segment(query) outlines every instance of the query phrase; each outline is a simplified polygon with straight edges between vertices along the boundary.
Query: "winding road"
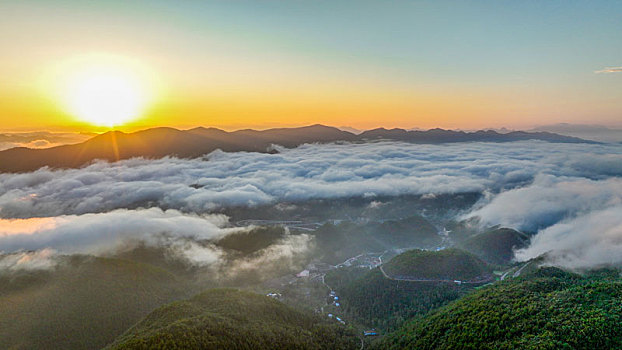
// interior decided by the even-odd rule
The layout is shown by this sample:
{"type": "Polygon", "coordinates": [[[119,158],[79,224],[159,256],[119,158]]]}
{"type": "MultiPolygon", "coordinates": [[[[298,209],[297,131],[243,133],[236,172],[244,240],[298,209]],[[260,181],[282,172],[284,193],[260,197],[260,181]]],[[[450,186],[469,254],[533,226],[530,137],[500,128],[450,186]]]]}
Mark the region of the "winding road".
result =
{"type": "Polygon", "coordinates": [[[419,279],[413,278],[397,277],[389,276],[385,271],[382,265],[379,268],[384,277],[391,280],[413,282],[439,282],[444,283],[467,284],[483,284],[488,283],[494,280],[494,276],[491,275],[487,276],[481,276],[485,278],[474,280],[467,281],[459,280],[461,281],[446,279],[419,279]]]}

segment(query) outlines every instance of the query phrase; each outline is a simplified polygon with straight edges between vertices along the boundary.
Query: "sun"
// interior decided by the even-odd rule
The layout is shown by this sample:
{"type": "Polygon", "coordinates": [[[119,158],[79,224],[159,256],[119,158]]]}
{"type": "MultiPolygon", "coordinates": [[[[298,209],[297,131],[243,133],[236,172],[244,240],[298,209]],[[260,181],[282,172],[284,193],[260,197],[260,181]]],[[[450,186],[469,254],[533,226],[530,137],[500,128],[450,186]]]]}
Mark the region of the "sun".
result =
{"type": "Polygon", "coordinates": [[[75,118],[96,126],[112,127],[122,125],[140,117],[145,110],[149,102],[150,96],[148,85],[142,77],[139,71],[123,60],[98,57],[92,57],[82,60],[76,64],[69,65],[65,70],[61,88],[61,98],[64,109],[75,118]]]}
{"type": "Polygon", "coordinates": [[[79,72],[67,87],[66,104],[70,113],[83,121],[99,126],[114,126],[123,124],[139,116],[145,106],[145,97],[138,82],[131,76],[124,72],[120,72],[109,67],[83,72],[79,72]]]}

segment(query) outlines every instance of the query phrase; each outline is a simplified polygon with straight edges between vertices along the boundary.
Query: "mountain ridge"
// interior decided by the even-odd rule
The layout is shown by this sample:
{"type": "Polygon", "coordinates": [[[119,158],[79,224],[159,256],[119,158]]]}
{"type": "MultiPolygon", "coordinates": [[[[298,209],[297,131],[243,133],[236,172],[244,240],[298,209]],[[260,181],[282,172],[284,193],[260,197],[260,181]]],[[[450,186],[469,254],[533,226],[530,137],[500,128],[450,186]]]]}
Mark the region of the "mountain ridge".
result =
{"type": "Polygon", "coordinates": [[[137,157],[151,158],[155,159],[170,156],[185,158],[196,158],[218,149],[228,152],[271,152],[273,144],[291,148],[308,143],[353,142],[364,142],[385,140],[424,144],[463,142],[508,142],[528,140],[569,143],[596,143],[588,140],[544,132],[533,133],[518,131],[503,134],[492,131],[465,132],[440,129],[431,129],[427,131],[379,128],[365,131],[358,135],[332,127],[318,124],[294,128],[278,128],[263,130],[246,129],[229,132],[220,129],[199,127],[186,130],[164,127],[151,128],[130,133],[111,131],[99,135],[80,143],[43,149],[34,149],[18,147],[0,151],[0,173],[15,173],[33,171],[46,166],[53,168],[75,168],[83,166],[95,160],[115,161],[137,157]]]}

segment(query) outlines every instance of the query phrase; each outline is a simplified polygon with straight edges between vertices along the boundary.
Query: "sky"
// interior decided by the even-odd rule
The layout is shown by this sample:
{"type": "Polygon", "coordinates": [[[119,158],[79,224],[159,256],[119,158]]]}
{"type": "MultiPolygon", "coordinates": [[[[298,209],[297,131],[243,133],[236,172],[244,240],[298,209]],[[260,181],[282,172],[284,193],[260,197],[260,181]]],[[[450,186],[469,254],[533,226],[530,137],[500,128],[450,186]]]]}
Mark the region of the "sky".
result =
{"type": "Polygon", "coordinates": [[[318,123],[366,129],[378,127],[475,129],[493,127],[525,128],[562,122],[622,126],[622,61],[622,1],[154,1],[6,1],[0,1],[0,130],[49,130],[92,131],[102,129],[82,114],[83,110],[118,105],[105,100],[102,106],[77,93],[63,94],[71,77],[78,76],[78,88],[91,86],[81,68],[81,64],[118,64],[131,73],[120,73],[131,82],[136,81],[140,102],[121,111],[131,111],[132,119],[114,126],[126,130],[157,126],[179,127],[212,126],[228,129],[298,126],[318,123]]]}

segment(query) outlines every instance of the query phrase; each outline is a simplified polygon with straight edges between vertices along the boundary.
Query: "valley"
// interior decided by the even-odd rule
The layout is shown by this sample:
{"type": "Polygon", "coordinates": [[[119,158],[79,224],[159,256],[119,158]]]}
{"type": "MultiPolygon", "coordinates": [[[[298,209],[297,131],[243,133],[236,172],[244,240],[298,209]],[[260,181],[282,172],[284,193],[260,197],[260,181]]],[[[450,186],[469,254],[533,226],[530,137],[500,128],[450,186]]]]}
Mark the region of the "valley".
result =
{"type": "Polygon", "coordinates": [[[622,350],[622,1],[433,1],[131,0],[0,0],[0,350],[622,350]]]}
{"type": "MultiPolygon", "coordinates": [[[[591,203],[590,191],[573,192],[576,184],[589,183],[608,203],[618,197],[616,178],[567,182],[566,177],[555,178],[556,166],[545,176],[534,172],[533,178],[514,172],[526,161],[517,155],[503,177],[498,173],[499,162],[473,168],[459,157],[442,166],[454,169],[454,177],[439,173],[432,162],[421,162],[415,157],[428,157],[429,148],[381,143],[370,145],[308,145],[282,153],[267,154],[217,153],[208,160],[131,160],[67,170],[46,170],[25,174],[4,174],[6,194],[0,196],[3,225],[34,224],[34,231],[1,236],[0,271],[0,307],[8,312],[0,314],[0,347],[18,349],[147,349],[160,346],[195,349],[243,348],[344,349],[453,348],[454,337],[441,344],[420,335],[446,327],[447,310],[459,307],[477,332],[484,332],[476,314],[490,294],[514,306],[496,309],[490,321],[500,325],[494,339],[505,348],[521,348],[532,337],[546,338],[548,350],[566,344],[551,326],[544,335],[527,325],[558,314],[519,312],[521,326],[515,329],[497,319],[509,319],[525,299],[540,305],[555,304],[559,298],[575,298],[584,287],[603,296],[581,301],[590,314],[573,316],[588,328],[576,332],[598,329],[615,345],[616,298],[620,272],[615,266],[596,264],[578,270],[557,259],[569,257],[554,250],[539,254],[525,253],[543,243],[538,238],[549,229],[569,226],[559,223],[567,217],[581,215],[585,207],[567,199],[587,196],[583,203],[591,203]],[[371,161],[347,155],[356,147],[365,147],[393,158],[379,174],[371,161]],[[432,192],[421,190],[392,193],[396,177],[406,176],[399,187],[457,185],[468,190],[432,192]],[[550,206],[535,210],[518,194],[541,195],[551,188],[556,191],[550,206]],[[290,152],[307,152],[304,147],[320,153],[307,167],[308,156],[296,157],[274,166],[290,152]],[[497,295],[506,290],[519,291],[522,285],[536,288],[509,301],[497,295]],[[360,163],[353,181],[343,181],[344,163],[360,163]],[[326,153],[343,152],[334,165],[322,163],[326,153]],[[266,175],[269,167],[280,167],[287,181],[266,175]],[[558,212],[559,222],[545,221],[555,207],[568,208],[558,212]],[[553,294],[539,293],[539,286],[558,285],[553,294]],[[152,169],[153,162],[172,165],[163,178],[159,164],[152,169]],[[319,187],[305,187],[310,176],[319,187]],[[504,210],[506,195],[514,210],[504,210]],[[91,193],[92,201],[74,194],[91,193]],[[141,188],[133,192],[124,191],[128,186],[141,188]],[[489,185],[489,191],[470,190],[489,185]],[[34,213],[47,213],[48,217],[33,217],[34,213]],[[416,175],[401,175],[416,168],[416,175]]],[[[490,342],[455,327],[452,332],[464,343],[490,342]]],[[[471,153],[497,150],[489,145],[473,144],[471,153]]],[[[445,145],[432,148],[438,152],[454,152],[457,148],[445,145]]],[[[611,146],[591,145],[596,150],[611,152],[611,146]]],[[[546,166],[532,160],[534,170],[546,166]]],[[[584,252],[569,246],[574,255],[584,252]]],[[[608,154],[597,161],[610,161],[608,154]]],[[[594,338],[585,344],[600,344],[594,338]]]]}

